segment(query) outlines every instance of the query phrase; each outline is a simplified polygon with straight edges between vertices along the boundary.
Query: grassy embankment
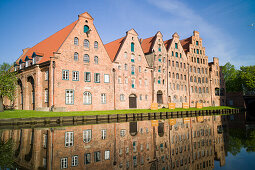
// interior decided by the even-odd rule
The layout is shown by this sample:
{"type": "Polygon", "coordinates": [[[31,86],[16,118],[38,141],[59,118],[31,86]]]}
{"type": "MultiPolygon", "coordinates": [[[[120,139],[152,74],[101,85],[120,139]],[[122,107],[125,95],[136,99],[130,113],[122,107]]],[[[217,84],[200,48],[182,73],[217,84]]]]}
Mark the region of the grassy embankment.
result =
{"type": "Polygon", "coordinates": [[[75,116],[94,115],[98,115],[117,114],[138,113],[166,112],[185,111],[205,110],[210,110],[229,109],[234,109],[233,107],[221,106],[217,107],[205,107],[201,109],[194,108],[184,109],[180,108],[172,109],[163,109],[155,110],[145,109],[125,110],[119,110],[99,111],[83,111],[63,112],[46,112],[42,111],[24,110],[8,110],[1,113],[0,111],[0,119],[15,118],[22,118],[41,117],[54,117],[71,116],[75,116]]]}

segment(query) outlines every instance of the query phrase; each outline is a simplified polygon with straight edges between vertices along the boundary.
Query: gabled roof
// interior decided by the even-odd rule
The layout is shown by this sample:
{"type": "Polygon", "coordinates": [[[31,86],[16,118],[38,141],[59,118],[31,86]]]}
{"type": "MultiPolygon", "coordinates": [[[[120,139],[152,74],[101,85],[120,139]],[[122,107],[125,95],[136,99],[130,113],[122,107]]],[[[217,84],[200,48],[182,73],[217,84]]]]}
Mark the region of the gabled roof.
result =
{"type": "Polygon", "coordinates": [[[172,40],[173,39],[169,39],[169,40],[164,41],[164,44],[167,50],[168,50],[171,44],[172,40]]]}
{"type": "Polygon", "coordinates": [[[144,54],[146,54],[152,52],[152,48],[155,40],[156,39],[156,35],[151,37],[150,37],[143,40],[141,44],[141,46],[143,50],[144,54]]]}
{"type": "Polygon", "coordinates": [[[126,37],[127,36],[123,37],[111,42],[104,45],[107,52],[112,62],[114,61],[118,52],[126,37]]]}
{"type": "Polygon", "coordinates": [[[191,37],[181,40],[180,41],[181,44],[185,53],[187,53],[189,50],[189,44],[193,43],[192,42],[192,37],[191,37]]]}
{"type": "Polygon", "coordinates": [[[57,52],[67,37],[73,29],[76,24],[78,20],[76,21],[59,31],[42,41],[31,48],[26,51],[28,52],[25,52],[25,56],[23,53],[21,56],[16,62],[16,63],[20,60],[22,60],[24,62],[26,57],[29,57],[27,58],[32,59],[32,56],[34,52],[37,56],[39,53],[42,57],[38,64],[48,61],[49,61],[51,56],[53,56],[53,52],[57,52]]]}

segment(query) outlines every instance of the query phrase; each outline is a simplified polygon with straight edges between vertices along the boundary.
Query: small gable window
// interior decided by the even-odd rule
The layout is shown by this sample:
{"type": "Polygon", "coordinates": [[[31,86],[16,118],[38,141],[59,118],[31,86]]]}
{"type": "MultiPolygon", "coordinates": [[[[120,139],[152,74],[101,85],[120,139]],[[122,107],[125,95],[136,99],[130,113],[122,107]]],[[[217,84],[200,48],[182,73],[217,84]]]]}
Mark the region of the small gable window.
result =
{"type": "Polygon", "coordinates": [[[74,61],[78,61],[78,53],[76,51],[74,54],[74,61]]]}
{"type": "Polygon", "coordinates": [[[84,25],[84,33],[87,33],[89,31],[89,27],[86,25],[84,25]]]}
{"type": "Polygon", "coordinates": [[[175,43],[175,48],[178,49],[178,45],[179,44],[175,43]]]}
{"type": "Polygon", "coordinates": [[[134,43],[132,41],[131,46],[131,52],[134,52],[134,43]]]}
{"type": "Polygon", "coordinates": [[[89,48],[89,42],[86,38],[84,41],[84,46],[85,48],[89,48]]]}
{"type": "Polygon", "coordinates": [[[178,57],[178,52],[176,52],[176,57],[178,57]]]}
{"type": "Polygon", "coordinates": [[[94,59],[95,64],[98,64],[98,56],[95,56],[94,59]]]}
{"type": "Polygon", "coordinates": [[[89,60],[89,55],[87,54],[85,54],[83,60],[85,63],[89,63],[90,59],[89,60]]]}
{"type": "Polygon", "coordinates": [[[159,44],[158,51],[161,52],[161,44],[159,44]]]}
{"type": "Polygon", "coordinates": [[[198,41],[196,41],[196,45],[198,45],[198,41]]]}
{"type": "Polygon", "coordinates": [[[180,52],[180,58],[182,58],[182,54],[180,52]]]}
{"type": "Polygon", "coordinates": [[[174,52],[172,50],[172,56],[174,56],[174,52]]]}
{"type": "Polygon", "coordinates": [[[199,54],[199,49],[197,49],[197,54],[199,54]]]}
{"type": "Polygon", "coordinates": [[[97,49],[98,47],[98,42],[96,40],[94,43],[94,48],[97,49]]]}
{"type": "Polygon", "coordinates": [[[74,40],[74,45],[78,45],[79,44],[78,40],[79,41],[77,37],[75,37],[74,40]]]}

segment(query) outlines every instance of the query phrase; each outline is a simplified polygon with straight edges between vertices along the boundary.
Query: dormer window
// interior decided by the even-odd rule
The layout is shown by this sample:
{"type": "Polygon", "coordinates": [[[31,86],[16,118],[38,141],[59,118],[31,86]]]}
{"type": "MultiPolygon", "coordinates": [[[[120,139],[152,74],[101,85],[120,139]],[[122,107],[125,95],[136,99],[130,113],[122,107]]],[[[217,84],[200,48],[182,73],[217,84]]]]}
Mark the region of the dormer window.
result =
{"type": "Polygon", "coordinates": [[[27,60],[25,63],[25,67],[28,67],[28,63],[29,64],[27,60]]]}
{"type": "Polygon", "coordinates": [[[22,69],[22,64],[21,65],[20,63],[19,68],[22,69]]]}
{"type": "Polygon", "coordinates": [[[36,57],[33,57],[32,59],[32,63],[33,65],[36,64],[36,57]]]}

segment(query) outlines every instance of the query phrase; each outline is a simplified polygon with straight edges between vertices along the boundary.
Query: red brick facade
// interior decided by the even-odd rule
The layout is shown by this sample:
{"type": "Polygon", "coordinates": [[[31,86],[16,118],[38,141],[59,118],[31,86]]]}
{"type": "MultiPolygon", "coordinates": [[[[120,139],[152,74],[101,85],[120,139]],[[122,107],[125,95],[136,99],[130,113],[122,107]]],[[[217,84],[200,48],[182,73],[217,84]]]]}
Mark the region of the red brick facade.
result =
{"type": "Polygon", "coordinates": [[[179,40],[179,36],[176,32],[168,41],[163,41],[163,36],[159,31],[152,37],[143,40],[138,38],[137,32],[134,29],[128,30],[125,36],[107,44],[103,43],[93,23],[94,19],[86,12],[78,16],[78,20],[39,43],[31,48],[24,49],[23,53],[15,63],[14,70],[18,72],[18,82],[15,101],[13,102],[15,109],[35,110],[72,111],[128,109],[130,108],[149,109],[152,103],[158,103],[160,107],[168,107],[168,103],[176,103],[176,107],[182,107],[182,103],[188,103],[190,107],[195,107],[197,103],[203,103],[203,106],[212,106],[226,105],[225,96],[218,97],[218,91],[225,93],[225,84],[219,66],[219,61],[215,57],[213,63],[208,64],[208,58],[205,54],[205,49],[202,45],[202,40],[199,36],[198,32],[194,30],[194,35],[184,40],[179,40]]]}

